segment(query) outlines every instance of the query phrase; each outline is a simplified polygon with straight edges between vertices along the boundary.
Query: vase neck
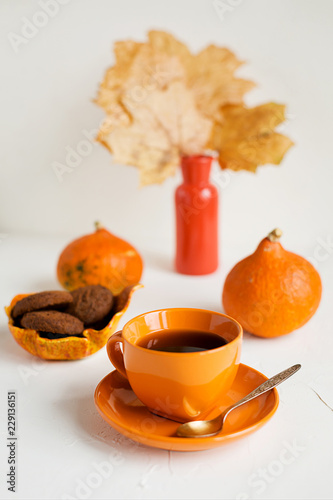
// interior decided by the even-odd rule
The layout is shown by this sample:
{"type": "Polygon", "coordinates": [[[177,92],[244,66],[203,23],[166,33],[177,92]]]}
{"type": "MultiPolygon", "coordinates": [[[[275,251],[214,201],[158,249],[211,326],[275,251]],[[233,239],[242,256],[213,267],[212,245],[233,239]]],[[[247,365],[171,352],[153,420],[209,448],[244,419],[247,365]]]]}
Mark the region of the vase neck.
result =
{"type": "Polygon", "coordinates": [[[209,177],[213,158],[209,156],[199,155],[193,155],[191,156],[183,156],[181,161],[181,165],[184,182],[186,184],[209,184],[209,177]]]}

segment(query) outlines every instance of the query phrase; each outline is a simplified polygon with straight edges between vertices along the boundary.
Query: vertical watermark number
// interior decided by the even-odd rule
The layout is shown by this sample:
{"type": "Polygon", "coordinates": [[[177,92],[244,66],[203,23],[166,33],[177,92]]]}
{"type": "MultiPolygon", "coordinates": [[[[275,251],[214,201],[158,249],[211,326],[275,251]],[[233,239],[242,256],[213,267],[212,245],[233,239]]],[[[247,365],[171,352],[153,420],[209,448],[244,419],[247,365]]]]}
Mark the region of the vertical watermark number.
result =
{"type": "Polygon", "coordinates": [[[7,480],[8,490],[16,493],[17,462],[17,458],[16,454],[17,442],[16,430],[17,428],[16,407],[17,399],[15,391],[8,391],[7,398],[7,441],[8,457],[7,461],[8,465],[7,480]]]}

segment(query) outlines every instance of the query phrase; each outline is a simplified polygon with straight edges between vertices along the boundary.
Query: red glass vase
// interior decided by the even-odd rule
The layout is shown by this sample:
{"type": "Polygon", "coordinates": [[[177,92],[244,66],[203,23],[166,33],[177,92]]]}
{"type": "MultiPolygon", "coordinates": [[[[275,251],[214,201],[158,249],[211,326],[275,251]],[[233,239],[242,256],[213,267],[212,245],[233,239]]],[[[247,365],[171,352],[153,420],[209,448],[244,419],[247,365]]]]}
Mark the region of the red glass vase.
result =
{"type": "Polygon", "coordinates": [[[209,177],[213,158],[209,156],[199,155],[197,156],[186,156],[182,158],[181,166],[183,177],[183,182],[177,189],[175,195],[176,217],[176,253],[175,264],[176,270],[180,273],[191,275],[203,275],[212,273],[218,268],[218,192],[216,187],[209,182],[209,177]]]}

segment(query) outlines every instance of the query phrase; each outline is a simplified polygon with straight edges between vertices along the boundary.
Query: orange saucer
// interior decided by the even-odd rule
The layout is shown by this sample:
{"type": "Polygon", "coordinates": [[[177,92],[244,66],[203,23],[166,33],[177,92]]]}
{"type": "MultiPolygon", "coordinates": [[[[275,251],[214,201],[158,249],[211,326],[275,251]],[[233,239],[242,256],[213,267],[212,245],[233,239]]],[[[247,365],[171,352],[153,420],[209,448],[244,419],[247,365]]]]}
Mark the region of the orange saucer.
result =
{"type": "MultiPolygon", "coordinates": [[[[276,389],[264,394],[233,411],[227,418],[223,431],[216,436],[204,438],[181,438],[175,436],[175,431],[180,424],[153,414],[137,398],[126,379],[115,370],[104,378],[98,385],[95,391],[95,403],[102,418],[118,431],[130,439],[146,445],[167,450],[186,451],[192,451],[203,450],[216,447],[237,438],[242,437],[258,429],[272,417],[278,406],[279,402],[278,393],[276,389]]],[[[236,402],[249,393],[267,379],[263,374],[244,364],[240,364],[236,378],[231,388],[221,401],[219,408],[215,409],[207,418],[214,418],[220,411],[236,402]]]]}

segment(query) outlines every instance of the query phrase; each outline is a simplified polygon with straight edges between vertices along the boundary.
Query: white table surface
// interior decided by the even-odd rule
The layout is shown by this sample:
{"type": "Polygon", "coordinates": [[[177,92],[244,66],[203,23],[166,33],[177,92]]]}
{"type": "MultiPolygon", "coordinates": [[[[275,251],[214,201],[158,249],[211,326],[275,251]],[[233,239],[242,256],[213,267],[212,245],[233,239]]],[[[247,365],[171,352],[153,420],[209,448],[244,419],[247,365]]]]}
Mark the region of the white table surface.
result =
{"type": "MultiPolygon", "coordinates": [[[[17,391],[18,444],[17,449],[17,494],[8,493],[2,477],[0,486],[1,498],[47,499],[84,498],[154,498],[243,499],[247,498],[332,499],[332,446],[333,370],[331,358],[333,340],[331,311],[333,260],[325,262],[323,276],[324,294],[320,308],[310,322],[301,329],[282,338],[261,339],[245,334],[241,361],[270,376],[295,363],[302,363],[302,369],[279,388],[280,404],[276,414],[264,427],[249,436],[216,449],[200,452],[170,452],[139,445],[121,435],[101,419],[94,405],[93,394],[98,383],[112,368],[104,348],[93,356],[77,362],[41,362],[18,346],[9,332],[4,311],[1,318],[1,470],[7,472],[6,425],[6,401],[8,389],[17,391]],[[112,463],[104,477],[96,470],[104,462],[112,463]]],[[[194,278],[179,275],[172,271],[172,247],[161,243],[161,249],[142,251],[146,265],[142,281],[146,287],[134,294],[132,302],[120,325],[139,313],[161,307],[185,306],[206,308],[221,311],[220,295],[224,276],[234,262],[232,247],[226,248],[223,266],[214,275],[194,278]]],[[[58,288],[54,271],[56,258],[69,238],[34,238],[12,237],[3,241],[0,247],[0,259],[2,266],[0,304],[7,305],[15,294],[58,288]]]]}

